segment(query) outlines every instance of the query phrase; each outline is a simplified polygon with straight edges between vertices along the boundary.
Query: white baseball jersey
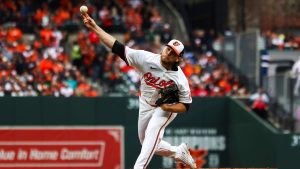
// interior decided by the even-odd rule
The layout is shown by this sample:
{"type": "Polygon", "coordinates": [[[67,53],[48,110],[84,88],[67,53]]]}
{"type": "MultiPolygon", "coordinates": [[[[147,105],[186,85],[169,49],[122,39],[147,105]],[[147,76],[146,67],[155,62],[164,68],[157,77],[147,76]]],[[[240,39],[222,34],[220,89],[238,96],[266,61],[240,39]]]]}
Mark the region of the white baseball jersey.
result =
{"type": "Polygon", "coordinates": [[[150,104],[156,101],[158,96],[157,93],[158,89],[166,87],[174,82],[178,86],[179,92],[179,102],[184,103],[191,103],[192,99],[190,94],[190,90],[188,82],[184,74],[179,66],[177,71],[169,70],[165,69],[162,65],[160,59],[160,54],[155,54],[147,51],[141,50],[135,50],[125,46],[125,56],[127,60],[127,64],[136,68],[137,68],[140,73],[141,77],[141,88],[140,86],[142,100],[143,99],[150,104]]]}

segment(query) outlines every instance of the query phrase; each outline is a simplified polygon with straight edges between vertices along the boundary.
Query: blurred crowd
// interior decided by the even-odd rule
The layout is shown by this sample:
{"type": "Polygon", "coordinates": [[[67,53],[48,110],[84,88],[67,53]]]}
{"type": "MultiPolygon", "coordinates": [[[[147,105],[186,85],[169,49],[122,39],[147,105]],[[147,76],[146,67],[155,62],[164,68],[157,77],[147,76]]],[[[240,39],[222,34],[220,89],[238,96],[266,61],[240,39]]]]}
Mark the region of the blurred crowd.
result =
{"type": "Polygon", "coordinates": [[[265,38],[266,42],[266,47],[267,49],[284,50],[300,50],[300,35],[290,33],[286,33],[269,31],[266,31],[262,33],[262,36],[265,38]]]}
{"type": "MultiPolygon", "coordinates": [[[[87,30],[82,24],[79,12],[80,4],[86,4],[89,8],[89,12],[99,25],[109,32],[122,34],[124,42],[127,46],[137,49],[145,49],[156,53],[160,52],[164,44],[173,38],[171,26],[162,19],[159,12],[151,0],[128,0],[78,1],[62,0],[58,1],[10,0],[2,0],[0,10],[0,96],[80,96],[93,97],[105,95],[139,95],[139,75],[132,67],[128,66],[103,45],[96,34],[87,30]]],[[[212,31],[194,30],[192,41],[185,43],[184,61],[180,65],[188,78],[193,96],[244,96],[248,95],[247,89],[241,82],[238,76],[232,73],[225,64],[221,64],[217,52],[222,42],[222,35],[212,31]]]]}

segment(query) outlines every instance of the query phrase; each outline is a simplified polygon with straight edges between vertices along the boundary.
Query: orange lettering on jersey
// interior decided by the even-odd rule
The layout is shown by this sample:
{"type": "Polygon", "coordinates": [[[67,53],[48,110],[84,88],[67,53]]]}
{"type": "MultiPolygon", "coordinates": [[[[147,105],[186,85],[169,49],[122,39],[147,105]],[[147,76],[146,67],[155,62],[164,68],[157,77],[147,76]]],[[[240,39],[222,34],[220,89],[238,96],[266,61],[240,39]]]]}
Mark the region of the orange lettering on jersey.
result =
{"type": "Polygon", "coordinates": [[[168,86],[173,83],[175,83],[171,80],[167,82],[164,80],[159,80],[161,79],[160,77],[156,77],[151,74],[153,73],[148,72],[144,74],[144,80],[146,84],[155,88],[163,88],[168,86]]]}
{"type": "Polygon", "coordinates": [[[165,86],[166,82],[165,80],[161,80],[158,85],[161,86],[165,86]]]}
{"type": "Polygon", "coordinates": [[[148,82],[152,83],[156,83],[160,78],[159,76],[158,78],[152,77],[153,79],[150,81],[148,82]]]}

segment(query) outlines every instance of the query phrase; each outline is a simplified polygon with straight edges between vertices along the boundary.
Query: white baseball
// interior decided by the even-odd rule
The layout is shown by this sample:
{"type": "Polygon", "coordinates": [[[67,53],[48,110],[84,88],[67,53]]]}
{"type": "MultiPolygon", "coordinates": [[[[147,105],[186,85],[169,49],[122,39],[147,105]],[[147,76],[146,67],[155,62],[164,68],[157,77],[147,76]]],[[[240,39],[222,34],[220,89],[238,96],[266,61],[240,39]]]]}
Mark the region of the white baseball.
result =
{"type": "Polygon", "coordinates": [[[87,6],[83,5],[80,7],[80,12],[82,13],[86,13],[88,10],[87,6]]]}

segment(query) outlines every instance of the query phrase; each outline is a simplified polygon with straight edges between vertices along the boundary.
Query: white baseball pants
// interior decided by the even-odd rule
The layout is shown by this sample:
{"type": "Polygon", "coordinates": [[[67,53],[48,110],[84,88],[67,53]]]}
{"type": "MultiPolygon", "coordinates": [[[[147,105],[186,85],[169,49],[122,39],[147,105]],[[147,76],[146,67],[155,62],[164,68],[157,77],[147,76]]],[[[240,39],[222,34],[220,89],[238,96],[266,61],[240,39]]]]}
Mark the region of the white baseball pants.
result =
{"type": "Polygon", "coordinates": [[[174,120],[177,115],[177,113],[164,112],[160,107],[155,108],[146,103],[146,101],[140,97],[139,109],[138,130],[139,139],[142,145],[141,151],[134,166],[134,169],[146,169],[154,154],[154,153],[158,155],[174,158],[177,150],[177,146],[173,146],[167,142],[162,140],[166,126],[172,121],[174,120]]]}

